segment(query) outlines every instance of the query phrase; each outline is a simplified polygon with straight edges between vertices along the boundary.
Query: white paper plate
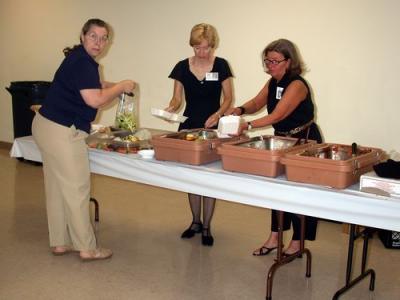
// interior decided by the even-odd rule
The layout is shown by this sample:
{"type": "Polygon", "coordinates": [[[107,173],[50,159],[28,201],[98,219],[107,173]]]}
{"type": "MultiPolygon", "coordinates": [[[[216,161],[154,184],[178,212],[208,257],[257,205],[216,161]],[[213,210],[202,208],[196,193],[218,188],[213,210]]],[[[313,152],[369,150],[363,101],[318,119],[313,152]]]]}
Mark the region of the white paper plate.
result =
{"type": "Polygon", "coordinates": [[[186,121],[187,117],[179,115],[179,114],[167,112],[167,111],[155,108],[151,108],[151,111],[152,115],[163,119],[171,122],[175,122],[182,123],[186,121]]]}

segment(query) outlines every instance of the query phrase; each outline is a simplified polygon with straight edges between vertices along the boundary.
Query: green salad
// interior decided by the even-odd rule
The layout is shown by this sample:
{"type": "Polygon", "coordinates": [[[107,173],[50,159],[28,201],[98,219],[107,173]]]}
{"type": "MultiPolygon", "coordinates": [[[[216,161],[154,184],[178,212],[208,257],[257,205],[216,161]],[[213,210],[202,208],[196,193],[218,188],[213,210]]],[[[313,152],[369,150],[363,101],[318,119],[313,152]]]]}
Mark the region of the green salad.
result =
{"type": "Polygon", "coordinates": [[[136,130],[137,127],[135,115],[131,113],[123,113],[116,116],[116,127],[119,128],[132,131],[136,130]]]}

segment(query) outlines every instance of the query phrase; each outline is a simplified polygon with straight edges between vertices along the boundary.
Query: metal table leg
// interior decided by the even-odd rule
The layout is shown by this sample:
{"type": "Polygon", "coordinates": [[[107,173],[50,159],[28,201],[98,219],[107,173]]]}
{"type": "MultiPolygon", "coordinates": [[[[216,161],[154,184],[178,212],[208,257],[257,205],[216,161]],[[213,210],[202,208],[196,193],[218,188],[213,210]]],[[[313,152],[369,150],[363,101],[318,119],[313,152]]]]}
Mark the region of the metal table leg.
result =
{"type": "MultiPolygon", "coordinates": [[[[95,207],[95,218],[96,226],[99,222],[99,205],[98,201],[94,198],[91,197],[90,200],[90,202],[93,202],[95,207]]],[[[42,162],[38,162],[29,160],[25,160],[24,158],[20,157],[16,158],[20,161],[27,162],[33,164],[37,166],[41,166],[43,165],[42,162]]]]}
{"type": "Polygon", "coordinates": [[[272,300],[272,293],[273,277],[277,269],[282,266],[290,262],[297,257],[301,258],[304,252],[307,256],[306,269],[306,277],[311,277],[311,259],[312,261],[311,253],[308,248],[304,248],[305,232],[305,216],[299,215],[301,222],[301,229],[300,250],[287,257],[283,257],[283,231],[284,211],[278,211],[278,246],[277,257],[274,264],[270,268],[268,272],[267,279],[267,283],[266,300],[272,300]]]}
{"type": "Polygon", "coordinates": [[[346,281],[345,286],[336,292],[332,299],[335,300],[341,295],[351,288],[356,284],[369,275],[371,275],[369,288],[370,292],[374,290],[375,278],[376,277],[375,272],[373,269],[366,270],[368,243],[369,238],[373,230],[366,228],[360,232],[356,232],[356,225],[351,224],[349,234],[349,241],[348,254],[346,274],[346,281]],[[363,248],[361,268],[361,274],[355,278],[356,279],[351,280],[352,267],[353,259],[354,241],[359,237],[363,237],[363,248]]]}
{"type": "Polygon", "coordinates": [[[99,205],[98,201],[94,198],[91,197],[90,200],[90,202],[93,202],[95,207],[95,218],[94,218],[96,223],[100,222],[99,221],[99,205]]]}

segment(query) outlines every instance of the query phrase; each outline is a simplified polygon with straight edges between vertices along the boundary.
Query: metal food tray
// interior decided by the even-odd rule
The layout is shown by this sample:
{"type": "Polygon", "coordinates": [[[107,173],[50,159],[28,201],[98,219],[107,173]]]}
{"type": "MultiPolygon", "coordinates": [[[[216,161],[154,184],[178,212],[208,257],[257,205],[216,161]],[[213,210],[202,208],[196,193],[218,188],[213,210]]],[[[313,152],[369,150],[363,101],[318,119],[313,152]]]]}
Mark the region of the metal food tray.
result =
{"type": "Polygon", "coordinates": [[[292,147],[296,144],[297,140],[298,139],[289,139],[280,137],[272,136],[264,137],[260,136],[262,137],[255,137],[250,139],[250,141],[235,144],[235,146],[255,149],[266,150],[281,150],[286,149],[292,147]]]}
{"type": "Polygon", "coordinates": [[[123,152],[124,150],[128,153],[137,151],[143,149],[152,149],[151,140],[125,141],[119,141],[114,139],[118,137],[123,138],[130,135],[134,134],[134,132],[126,130],[122,130],[118,131],[112,131],[108,133],[100,133],[98,132],[87,137],[86,142],[87,144],[97,148],[106,150],[115,151],[119,151],[123,152]]]}

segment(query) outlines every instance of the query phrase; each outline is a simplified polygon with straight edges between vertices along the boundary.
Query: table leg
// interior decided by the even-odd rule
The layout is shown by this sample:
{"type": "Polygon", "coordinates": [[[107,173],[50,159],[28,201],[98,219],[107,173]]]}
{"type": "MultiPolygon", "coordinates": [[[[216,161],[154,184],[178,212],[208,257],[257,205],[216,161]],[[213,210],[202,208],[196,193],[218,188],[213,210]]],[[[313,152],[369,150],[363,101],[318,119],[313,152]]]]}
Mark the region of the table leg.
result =
{"type": "Polygon", "coordinates": [[[332,299],[334,300],[338,299],[340,295],[344,293],[351,288],[356,284],[369,275],[371,275],[370,281],[369,290],[374,291],[375,277],[376,277],[375,272],[373,269],[366,270],[367,256],[368,245],[368,241],[372,231],[368,228],[363,229],[361,232],[357,233],[356,229],[356,225],[351,224],[349,234],[349,242],[347,264],[346,275],[346,279],[345,286],[336,292],[332,299]],[[354,242],[358,237],[363,237],[363,248],[361,268],[361,274],[352,280],[351,279],[353,258],[354,242]]]}
{"type": "Polygon", "coordinates": [[[90,200],[90,202],[93,202],[95,207],[95,218],[94,218],[96,223],[100,222],[99,221],[99,205],[98,201],[94,198],[91,197],[90,200]]]}
{"type": "Polygon", "coordinates": [[[283,258],[283,231],[284,211],[278,211],[278,242],[277,257],[274,264],[270,268],[268,272],[267,279],[267,285],[266,300],[272,300],[272,293],[273,277],[277,269],[282,266],[290,262],[297,257],[301,258],[304,252],[307,256],[306,269],[306,277],[311,277],[311,253],[308,249],[304,247],[305,233],[305,216],[299,215],[301,219],[301,231],[300,250],[292,255],[283,258]]]}

